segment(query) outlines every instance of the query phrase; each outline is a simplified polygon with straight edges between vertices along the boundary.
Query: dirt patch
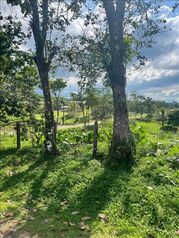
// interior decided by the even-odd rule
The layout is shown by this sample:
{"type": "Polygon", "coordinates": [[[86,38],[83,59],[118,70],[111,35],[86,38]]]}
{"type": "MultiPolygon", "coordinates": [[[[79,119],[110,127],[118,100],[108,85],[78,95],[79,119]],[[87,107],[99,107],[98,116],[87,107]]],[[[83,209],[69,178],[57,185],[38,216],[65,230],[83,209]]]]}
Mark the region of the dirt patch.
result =
{"type": "Polygon", "coordinates": [[[20,221],[14,219],[10,219],[2,222],[0,222],[0,238],[39,238],[39,236],[37,235],[33,235],[32,237],[29,232],[20,230],[21,226],[23,223],[24,222],[20,221]]]}

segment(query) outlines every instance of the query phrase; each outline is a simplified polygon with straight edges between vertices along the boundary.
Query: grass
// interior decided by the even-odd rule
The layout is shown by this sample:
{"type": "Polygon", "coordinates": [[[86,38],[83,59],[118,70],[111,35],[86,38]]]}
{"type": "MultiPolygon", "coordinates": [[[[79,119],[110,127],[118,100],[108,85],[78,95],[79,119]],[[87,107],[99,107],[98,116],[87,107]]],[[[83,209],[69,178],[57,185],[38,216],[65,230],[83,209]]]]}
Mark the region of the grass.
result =
{"type": "MultiPolygon", "coordinates": [[[[121,237],[122,238],[172,238],[176,237],[178,221],[178,210],[179,204],[177,186],[178,178],[178,174],[176,158],[178,155],[178,148],[177,135],[170,133],[161,133],[157,123],[152,123],[138,122],[137,126],[142,127],[146,138],[154,144],[160,142],[158,147],[149,145],[144,149],[139,142],[138,154],[143,154],[138,157],[137,163],[131,171],[125,171],[121,169],[113,170],[107,168],[99,161],[91,159],[91,144],[84,144],[73,146],[61,155],[54,159],[50,158],[45,161],[39,148],[24,147],[21,151],[17,152],[9,146],[0,152],[0,164],[1,168],[0,177],[0,189],[1,187],[0,208],[2,221],[7,220],[7,214],[11,212],[11,216],[22,223],[18,229],[28,231],[32,236],[37,234],[41,237],[55,238],[59,237],[72,238],[80,237],[105,238],[121,237]],[[153,153],[155,147],[155,154],[150,154],[151,149],[153,153]]],[[[99,146],[102,153],[104,147],[104,142],[100,142],[99,146]]],[[[9,144],[10,139],[5,143],[9,144]]]]}

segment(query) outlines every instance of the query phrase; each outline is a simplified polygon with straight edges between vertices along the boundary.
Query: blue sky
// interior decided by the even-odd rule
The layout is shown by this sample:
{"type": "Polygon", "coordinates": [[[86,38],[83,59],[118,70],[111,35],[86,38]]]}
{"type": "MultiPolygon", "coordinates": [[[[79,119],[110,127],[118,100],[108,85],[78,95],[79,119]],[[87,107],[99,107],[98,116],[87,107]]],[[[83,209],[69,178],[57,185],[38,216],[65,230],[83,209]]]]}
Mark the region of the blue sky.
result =
{"type": "MultiPolygon", "coordinates": [[[[156,38],[156,43],[153,48],[147,49],[143,49],[143,53],[148,59],[145,67],[139,70],[135,70],[132,66],[128,66],[127,70],[128,76],[127,91],[128,93],[132,90],[138,91],[139,93],[156,99],[163,100],[172,101],[174,100],[179,102],[179,12],[177,11],[173,14],[168,14],[169,10],[168,6],[173,2],[172,0],[170,1],[166,1],[167,3],[163,8],[161,13],[166,17],[167,21],[167,26],[172,29],[160,34],[156,38]]],[[[68,86],[63,93],[65,96],[69,95],[71,91],[77,91],[77,82],[79,79],[73,75],[68,73],[63,70],[59,69],[58,73],[58,77],[64,77],[68,82],[68,86]]],[[[10,13],[18,16],[22,23],[24,30],[28,30],[28,20],[25,20],[17,7],[10,7],[5,4],[6,1],[0,1],[0,11],[7,15],[10,13]]],[[[68,30],[70,33],[77,32],[81,32],[81,26],[83,23],[82,19],[78,19],[78,21],[74,21],[68,30]]],[[[27,44],[21,47],[26,50],[34,48],[34,43],[32,38],[27,44]]],[[[89,1],[89,6],[94,8],[94,4],[92,7],[91,1],[89,1]]]]}

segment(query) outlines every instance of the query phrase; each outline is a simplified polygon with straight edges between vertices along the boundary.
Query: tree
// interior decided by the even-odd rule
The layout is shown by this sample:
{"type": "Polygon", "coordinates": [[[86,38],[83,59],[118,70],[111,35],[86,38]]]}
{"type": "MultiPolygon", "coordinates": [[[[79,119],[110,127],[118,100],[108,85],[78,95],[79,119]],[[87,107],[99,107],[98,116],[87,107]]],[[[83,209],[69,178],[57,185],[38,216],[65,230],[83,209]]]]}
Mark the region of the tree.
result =
{"type": "MultiPolygon", "coordinates": [[[[105,15],[102,21],[98,14],[92,11],[87,13],[84,17],[84,28],[90,26],[93,30],[93,34],[87,34],[85,29],[82,30],[84,34],[79,36],[72,49],[68,51],[67,55],[71,61],[73,65],[75,65],[81,77],[82,85],[86,80],[88,84],[95,84],[99,78],[102,79],[105,84],[111,87],[113,96],[113,106],[114,110],[113,115],[113,135],[111,143],[110,160],[110,164],[124,164],[127,166],[134,163],[135,147],[129,125],[129,121],[127,104],[125,88],[126,88],[126,69],[127,63],[131,62],[132,58],[134,57],[139,61],[139,65],[135,67],[144,66],[145,58],[141,53],[141,49],[143,46],[150,47],[155,43],[154,37],[153,36],[160,32],[161,27],[167,20],[155,17],[154,17],[159,11],[162,1],[158,2],[159,1],[131,0],[93,0],[99,4],[98,6],[105,11],[105,15]]],[[[71,44],[75,39],[70,39],[71,44]]]]}
{"type": "Polygon", "coordinates": [[[153,113],[155,112],[155,104],[154,100],[151,99],[153,98],[148,97],[144,99],[146,100],[144,102],[145,106],[145,113],[147,114],[147,118],[150,119],[153,117],[153,113]]]}
{"type": "Polygon", "coordinates": [[[172,128],[177,130],[177,129],[179,126],[179,110],[175,110],[175,111],[170,112],[167,119],[167,125],[171,127],[172,127],[172,128]]]}
{"type": "Polygon", "coordinates": [[[72,14],[71,18],[65,13],[69,11],[77,13],[79,9],[79,5],[78,1],[75,6],[73,1],[68,4],[68,1],[44,0],[40,1],[36,0],[7,0],[7,3],[14,5],[19,5],[24,16],[30,16],[30,20],[29,24],[32,31],[35,43],[36,48],[35,55],[34,59],[38,69],[39,74],[44,97],[45,107],[45,155],[51,154],[55,155],[57,152],[55,136],[55,125],[53,112],[52,107],[51,95],[50,91],[49,82],[49,74],[52,64],[52,62],[57,54],[58,54],[60,50],[59,41],[61,40],[56,37],[52,36],[54,31],[56,33],[60,31],[64,33],[66,25],[69,25],[70,19],[74,19],[74,14],[72,14]],[[64,14],[64,9],[66,10],[64,14]]]}
{"type": "Polygon", "coordinates": [[[110,42],[110,53],[111,59],[110,66],[107,73],[109,74],[110,84],[112,88],[113,94],[114,109],[113,130],[113,135],[111,147],[111,156],[112,160],[116,161],[121,160],[127,160],[130,164],[130,161],[133,156],[133,150],[130,144],[131,139],[132,141],[129,125],[128,113],[126,97],[125,89],[126,85],[126,69],[124,64],[125,60],[124,26],[124,17],[125,13],[126,1],[125,0],[117,1],[115,6],[115,2],[111,1],[103,0],[103,4],[105,9],[109,28],[110,42]]]}
{"type": "Polygon", "coordinates": [[[59,114],[60,100],[60,96],[62,91],[67,85],[67,83],[63,80],[65,79],[60,78],[58,79],[52,79],[50,82],[50,86],[52,94],[55,98],[55,102],[57,111],[57,127],[59,123],[59,114]]]}
{"type": "MultiPolygon", "coordinates": [[[[1,97],[0,98],[0,121],[4,122],[8,122],[12,116],[18,118],[24,118],[29,119],[34,116],[35,112],[37,113],[40,105],[40,100],[35,90],[36,90],[38,82],[38,77],[36,69],[32,66],[27,66],[27,65],[22,69],[21,69],[14,75],[11,74],[4,77],[0,76],[0,82],[1,86],[0,93],[1,97]]],[[[17,71],[20,68],[16,68],[17,71]]]]}
{"type": "Polygon", "coordinates": [[[39,107],[39,98],[35,90],[38,85],[38,75],[37,70],[34,64],[31,56],[27,53],[22,52],[19,47],[23,41],[24,43],[25,35],[21,29],[21,23],[13,21],[11,16],[5,17],[0,16],[0,19],[2,22],[0,26],[0,40],[1,44],[0,53],[0,62],[1,60],[0,69],[0,96],[0,121],[3,123],[8,123],[9,120],[12,120],[12,117],[19,118],[31,118],[37,111],[39,107]]]}
{"type": "MultiPolygon", "coordinates": [[[[133,42],[134,38],[134,34],[133,33],[136,29],[138,25],[143,24],[141,21],[143,17],[152,6],[152,4],[149,4],[145,1],[140,2],[123,0],[119,1],[113,1],[103,0],[103,5],[106,13],[107,21],[109,29],[109,39],[110,59],[109,66],[107,69],[108,74],[113,93],[114,111],[113,130],[113,134],[111,150],[111,154],[112,160],[124,162],[126,165],[133,163],[134,147],[132,136],[129,127],[129,121],[125,89],[126,85],[126,69],[127,47],[127,41],[133,42]],[[124,32],[128,29],[125,28],[126,24],[128,28],[131,26],[133,30],[132,34],[126,33],[124,32]],[[134,8],[133,4],[137,5],[135,14],[134,12],[134,8]],[[134,19],[137,14],[140,20],[134,19]]],[[[159,30],[157,25],[147,16],[146,18],[148,23],[147,28],[144,33],[147,37],[154,34],[158,33],[159,30]]]]}
{"type": "Polygon", "coordinates": [[[135,113],[135,115],[139,113],[141,118],[143,117],[143,114],[147,111],[146,106],[146,98],[142,95],[137,94],[136,92],[132,92],[130,96],[129,102],[128,103],[129,111],[135,113]]]}
{"type": "Polygon", "coordinates": [[[110,90],[106,88],[100,89],[96,89],[98,88],[90,87],[92,88],[87,88],[85,94],[86,105],[91,108],[91,114],[95,120],[104,120],[110,118],[112,115],[113,110],[112,103],[112,95],[110,90]]]}
{"type": "Polygon", "coordinates": [[[74,101],[71,101],[68,106],[68,112],[75,120],[76,122],[76,116],[77,112],[81,111],[80,110],[80,107],[78,103],[74,101]]]}

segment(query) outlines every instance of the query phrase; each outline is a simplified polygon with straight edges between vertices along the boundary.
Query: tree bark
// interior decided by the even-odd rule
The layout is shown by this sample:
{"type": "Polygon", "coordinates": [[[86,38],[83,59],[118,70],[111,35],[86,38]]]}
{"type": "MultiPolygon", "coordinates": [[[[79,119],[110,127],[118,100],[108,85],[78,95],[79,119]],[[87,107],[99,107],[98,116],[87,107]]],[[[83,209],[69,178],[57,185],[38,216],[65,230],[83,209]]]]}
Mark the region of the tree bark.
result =
{"type": "Polygon", "coordinates": [[[49,154],[54,155],[57,153],[56,142],[56,135],[55,130],[56,132],[54,117],[53,113],[51,97],[49,85],[48,74],[48,68],[44,65],[39,66],[38,64],[39,71],[42,87],[44,99],[45,109],[45,154],[47,155],[49,154]]]}
{"type": "Polygon", "coordinates": [[[134,163],[133,162],[133,154],[135,150],[131,132],[130,133],[129,123],[128,112],[126,96],[125,92],[125,88],[123,88],[119,86],[116,86],[112,88],[113,94],[114,114],[113,121],[113,134],[112,138],[110,154],[111,158],[111,164],[115,164],[117,163],[125,165],[125,167],[129,166],[134,163]]]}
{"type": "Polygon", "coordinates": [[[36,51],[35,62],[37,65],[41,82],[43,92],[45,108],[45,155],[54,155],[57,153],[56,144],[55,125],[53,112],[49,84],[49,74],[51,62],[53,55],[54,54],[50,54],[48,58],[45,57],[45,45],[48,28],[49,19],[49,15],[48,10],[49,4],[48,0],[43,0],[42,3],[42,19],[40,18],[39,13],[39,5],[37,0],[29,0],[30,5],[32,10],[32,19],[31,26],[36,46],[36,51]]]}
{"type": "Polygon", "coordinates": [[[132,137],[130,132],[129,125],[128,113],[126,96],[125,92],[126,82],[126,69],[124,64],[125,58],[125,52],[126,50],[124,40],[124,18],[125,12],[126,0],[117,1],[116,7],[114,1],[103,0],[104,7],[106,12],[107,19],[109,27],[110,41],[110,53],[111,59],[109,67],[106,69],[109,77],[113,93],[114,114],[113,129],[113,134],[111,144],[111,148],[110,155],[111,159],[110,163],[113,164],[118,163],[127,165],[133,163],[133,152],[134,146],[132,143],[132,137]]]}

